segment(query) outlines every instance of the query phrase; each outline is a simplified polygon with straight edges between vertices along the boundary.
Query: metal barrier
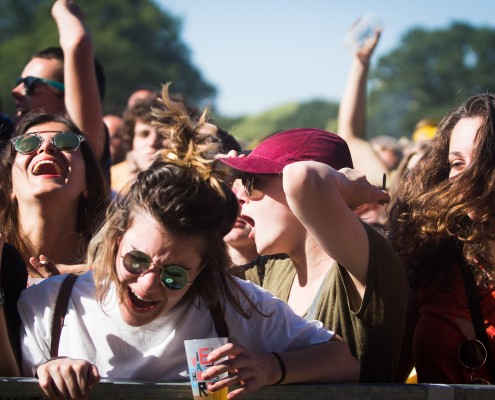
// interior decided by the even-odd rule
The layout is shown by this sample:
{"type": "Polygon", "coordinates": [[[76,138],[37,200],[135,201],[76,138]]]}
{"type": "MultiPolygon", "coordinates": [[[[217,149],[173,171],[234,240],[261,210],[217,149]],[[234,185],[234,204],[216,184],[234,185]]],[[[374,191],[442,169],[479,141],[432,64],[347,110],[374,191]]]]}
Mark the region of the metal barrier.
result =
{"type": "MultiPolygon", "coordinates": [[[[419,384],[415,385],[395,384],[329,384],[325,385],[317,384],[267,386],[252,394],[242,397],[247,400],[297,400],[301,399],[308,400],[389,400],[495,400],[495,386],[419,384]]],[[[192,395],[189,383],[165,383],[103,379],[94,389],[91,394],[90,399],[121,399],[178,400],[183,399],[192,400],[192,395]]],[[[0,400],[7,399],[24,399],[43,398],[42,392],[36,379],[30,378],[0,378],[0,400]]]]}

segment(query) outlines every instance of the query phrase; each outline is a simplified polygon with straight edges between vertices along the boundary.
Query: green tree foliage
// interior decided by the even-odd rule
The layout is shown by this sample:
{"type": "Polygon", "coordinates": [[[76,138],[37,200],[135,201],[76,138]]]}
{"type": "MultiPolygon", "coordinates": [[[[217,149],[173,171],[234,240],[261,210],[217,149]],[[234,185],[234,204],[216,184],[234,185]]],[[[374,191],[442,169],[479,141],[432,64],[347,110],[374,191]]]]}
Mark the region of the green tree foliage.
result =
{"type": "Polygon", "coordinates": [[[410,30],[405,34],[396,49],[380,58],[372,74],[370,95],[368,100],[369,132],[370,137],[385,134],[396,136],[410,136],[416,123],[423,118],[440,119],[469,96],[480,92],[495,91],[495,29],[486,27],[476,28],[465,23],[454,22],[448,28],[431,30],[418,27],[410,30]]]}
{"type": "MultiPolygon", "coordinates": [[[[172,81],[171,91],[184,94],[191,103],[200,103],[207,100],[211,102],[216,94],[216,89],[203,79],[201,72],[191,63],[189,50],[180,38],[181,28],[181,21],[173,17],[150,0],[86,0],[80,3],[94,39],[96,55],[103,64],[107,80],[107,94],[104,105],[106,110],[122,108],[129,94],[139,85],[148,85],[159,87],[164,83],[172,81]]],[[[12,112],[9,89],[13,86],[13,82],[33,53],[46,47],[59,45],[57,29],[50,12],[53,0],[0,0],[0,8],[2,12],[0,19],[0,81],[5,111],[12,112]]]]}
{"type": "Polygon", "coordinates": [[[338,104],[321,100],[314,100],[304,103],[289,103],[268,111],[256,116],[251,116],[238,120],[233,120],[231,125],[221,125],[220,120],[216,118],[216,122],[221,126],[230,130],[233,135],[248,142],[248,147],[252,147],[262,139],[274,133],[289,129],[300,127],[308,127],[331,130],[335,131],[338,111],[338,104]]]}

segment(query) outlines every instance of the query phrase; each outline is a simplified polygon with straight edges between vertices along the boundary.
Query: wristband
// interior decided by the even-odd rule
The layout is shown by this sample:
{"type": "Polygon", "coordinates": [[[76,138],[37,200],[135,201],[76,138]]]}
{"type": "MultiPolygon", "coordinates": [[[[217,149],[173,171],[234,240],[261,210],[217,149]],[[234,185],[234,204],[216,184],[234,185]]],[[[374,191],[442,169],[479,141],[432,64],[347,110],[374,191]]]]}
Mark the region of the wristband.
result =
{"type": "Polygon", "coordinates": [[[286,376],[286,368],[284,363],[282,359],[278,353],[274,352],[270,353],[273,354],[279,363],[281,371],[281,378],[275,383],[272,385],[279,385],[285,380],[286,376]]]}

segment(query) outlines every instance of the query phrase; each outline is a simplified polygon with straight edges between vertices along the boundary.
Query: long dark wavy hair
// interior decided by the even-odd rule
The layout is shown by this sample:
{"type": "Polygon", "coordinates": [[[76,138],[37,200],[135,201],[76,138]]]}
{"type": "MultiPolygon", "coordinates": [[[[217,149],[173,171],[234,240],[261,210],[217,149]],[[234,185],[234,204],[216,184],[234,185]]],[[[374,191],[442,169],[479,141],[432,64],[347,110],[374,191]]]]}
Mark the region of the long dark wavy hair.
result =
{"type": "Polygon", "coordinates": [[[169,232],[180,237],[191,237],[200,238],[203,243],[201,258],[204,268],[194,281],[182,301],[193,301],[200,296],[206,301],[209,307],[215,307],[225,297],[240,314],[248,319],[249,311],[242,308],[239,301],[239,291],[233,291],[232,287],[240,288],[227,269],[231,263],[223,238],[231,229],[239,213],[238,201],[230,186],[215,172],[213,155],[219,150],[219,144],[208,134],[201,133],[201,127],[206,120],[206,113],[197,120],[192,120],[184,106],[180,103],[171,101],[168,96],[168,86],[164,86],[162,96],[162,106],[153,109],[154,120],[158,130],[164,129],[170,140],[169,147],[157,157],[148,170],[140,172],[127,193],[114,200],[107,214],[106,222],[90,243],[88,258],[93,268],[98,300],[102,305],[112,283],[116,285],[121,299],[124,294],[119,283],[115,267],[119,241],[131,225],[136,213],[144,212],[150,214],[169,232]]]}
{"type": "MultiPolygon", "coordinates": [[[[480,94],[469,98],[441,121],[436,134],[424,155],[413,168],[405,174],[389,207],[389,236],[393,245],[407,269],[411,284],[415,287],[426,285],[437,279],[439,274],[448,279],[451,263],[467,261],[471,265],[482,265],[484,269],[490,273],[495,272],[495,258],[488,243],[495,238],[495,96],[491,94],[480,94]],[[453,179],[449,179],[450,167],[448,157],[451,134],[457,123],[464,118],[481,118],[481,125],[476,135],[476,145],[473,151],[471,164],[462,173],[453,179]]],[[[480,268],[474,268],[478,284],[482,277],[480,268]]]]}
{"type": "MultiPolygon", "coordinates": [[[[102,223],[103,216],[109,203],[109,189],[99,163],[87,139],[80,144],[80,150],[84,160],[86,181],[88,194],[87,198],[81,195],[78,201],[76,225],[76,231],[82,236],[83,244],[82,255],[86,252],[87,246],[92,236],[102,223]]],[[[18,206],[17,200],[9,202],[6,207],[0,208],[0,219],[2,223],[2,229],[8,242],[12,244],[26,257],[33,256],[27,253],[26,239],[19,234],[22,230],[19,225],[18,206]]],[[[67,131],[86,136],[67,116],[39,111],[34,111],[25,115],[15,130],[14,137],[24,135],[32,127],[49,122],[57,122],[65,125],[67,131]]],[[[2,154],[2,164],[4,175],[4,186],[12,191],[12,168],[16,156],[16,152],[13,145],[9,144],[2,154]]]]}

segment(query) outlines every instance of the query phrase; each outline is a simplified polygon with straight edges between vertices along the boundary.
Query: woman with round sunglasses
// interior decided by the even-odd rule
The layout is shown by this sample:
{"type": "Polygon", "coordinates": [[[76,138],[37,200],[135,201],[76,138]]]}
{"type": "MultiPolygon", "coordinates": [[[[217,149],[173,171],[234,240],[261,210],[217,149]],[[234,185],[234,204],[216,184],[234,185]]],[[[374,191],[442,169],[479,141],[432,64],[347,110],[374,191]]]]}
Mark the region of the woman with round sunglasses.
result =
{"type": "Polygon", "coordinates": [[[31,283],[60,272],[82,272],[88,268],[84,265],[87,246],[91,237],[101,222],[108,200],[108,188],[93,152],[84,134],[66,117],[48,113],[34,112],[26,115],[17,127],[15,136],[11,140],[11,145],[5,150],[2,160],[7,179],[11,188],[11,201],[0,212],[3,223],[2,227],[7,241],[19,249],[26,263],[31,283]]]}
{"type": "Polygon", "coordinates": [[[495,95],[481,94],[468,98],[441,121],[436,134],[420,160],[403,177],[397,188],[395,197],[390,206],[390,238],[405,266],[412,287],[403,348],[402,380],[415,365],[418,382],[450,383],[454,384],[495,382],[495,372],[492,366],[495,355],[495,220],[494,211],[495,185],[495,95]]]}
{"type": "Polygon", "coordinates": [[[360,367],[344,342],[317,322],[308,322],[295,315],[287,305],[253,284],[237,279],[228,273],[230,262],[223,238],[233,225],[238,215],[238,202],[230,188],[212,168],[212,154],[218,146],[200,132],[205,114],[195,124],[188,118],[182,105],[169,101],[166,87],[163,94],[164,108],[155,111],[159,129],[173,130],[170,146],[147,170],[140,172],[129,191],[114,200],[103,226],[93,239],[88,252],[92,270],[78,278],[72,290],[60,339],[59,358],[50,361],[50,334],[52,313],[46,307],[55,303],[63,277],[54,277],[24,292],[18,305],[23,323],[23,371],[29,375],[35,369],[42,388],[48,396],[76,397],[86,393],[100,377],[154,381],[188,381],[184,340],[219,336],[213,316],[221,316],[228,329],[229,343],[211,353],[209,359],[212,363],[225,357],[229,358],[207,370],[202,377],[209,379],[228,371],[228,378],[208,385],[208,390],[215,391],[236,385],[228,396],[234,398],[253,391],[264,385],[280,383],[356,381],[360,367]]]}

